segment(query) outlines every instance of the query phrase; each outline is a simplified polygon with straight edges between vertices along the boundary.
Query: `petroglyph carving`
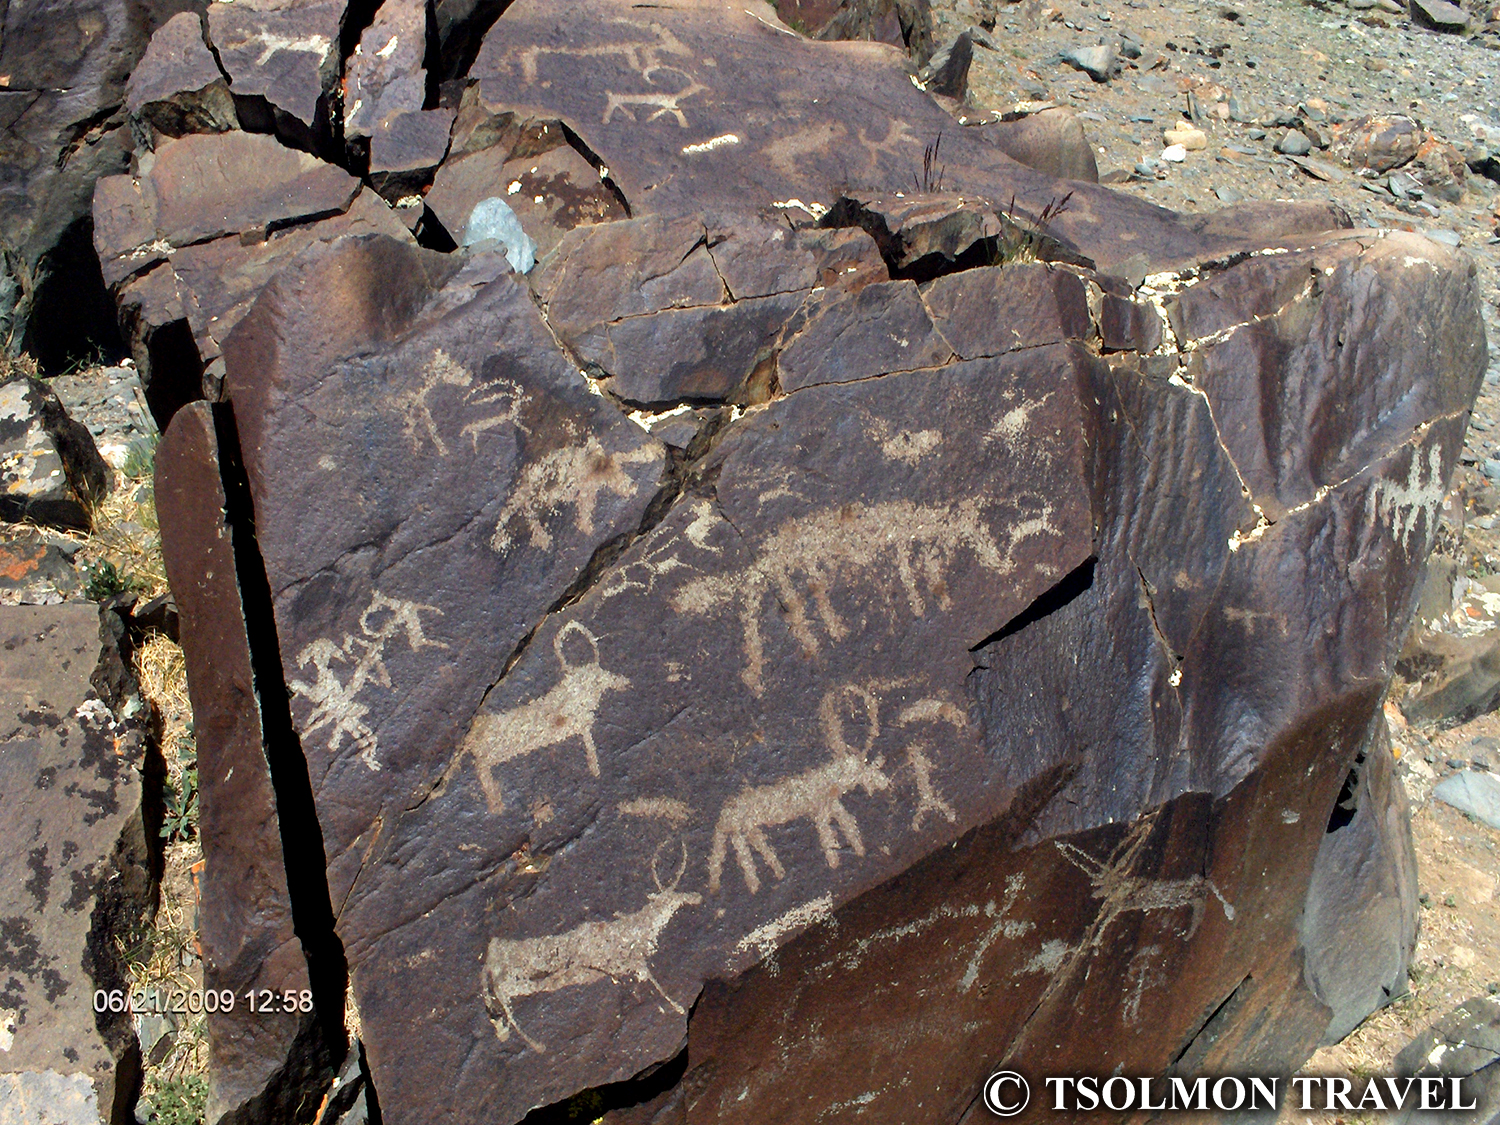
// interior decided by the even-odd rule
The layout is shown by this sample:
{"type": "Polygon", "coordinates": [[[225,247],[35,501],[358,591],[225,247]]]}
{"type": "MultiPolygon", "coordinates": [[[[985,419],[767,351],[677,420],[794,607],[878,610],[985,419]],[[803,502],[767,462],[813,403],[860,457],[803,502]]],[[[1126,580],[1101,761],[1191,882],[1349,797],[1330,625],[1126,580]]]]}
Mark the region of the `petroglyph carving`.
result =
{"type": "Polygon", "coordinates": [[[441,456],[447,457],[450,451],[437,427],[427,397],[440,386],[449,386],[466,390],[466,406],[488,407],[500,403],[506,404],[503,409],[465,424],[460,432],[477,449],[477,434],[508,425],[523,433],[530,432],[520,419],[520,411],[528,398],[518,383],[502,379],[476,388],[472,373],[439,347],[423,369],[421,384],[415,389],[392,397],[391,402],[404,417],[403,430],[415,453],[419,453],[425,441],[429,441],[441,456]]]}
{"type": "Polygon", "coordinates": [[[756,695],[763,694],[764,652],[758,619],[768,594],[784,609],[790,630],[809,657],[821,648],[807,612],[807,603],[793,580],[800,576],[824,632],[835,641],[847,636],[847,626],[832,605],[828,592],[843,577],[873,570],[894,571],[913,616],[925,615],[928,595],[944,610],[950,605],[944,577],[960,550],[968,550],[982,567],[1001,575],[1013,570],[1012,551],[1021,539],[1052,531],[1050,505],[1039,515],[1009,528],[1009,546],[1002,552],[973,499],[947,506],[920,506],[905,500],[875,504],[861,510],[852,506],[790,519],[766,540],[753,563],[736,573],[698,577],[684,584],[672,598],[675,611],[703,615],[727,605],[738,606],[746,664],[741,678],[756,695]],[[919,574],[927,588],[926,597],[918,585],[919,574]]]}
{"type": "Polygon", "coordinates": [[[1127,968],[1127,998],[1122,1010],[1123,1023],[1133,1025],[1138,1022],[1142,998],[1145,992],[1161,982],[1161,976],[1151,961],[1162,952],[1160,946],[1153,944],[1144,947],[1137,951],[1131,959],[1127,968]]]}
{"type": "Polygon", "coordinates": [[[517,999],[607,980],[620,983],[632,980],[651,985],[675,1012],[682,1013],[684,1007],[665,992],[649,967],[662,933],[679,909],[701,904],[701,894],[676,890],[688,863],[684,844],[681,864],[669,885],[663,888],[656,868],[660,847],[650,866],[656,891],[648,894],[645,906],[631,913],[616,913],[611,920],[586,922],[565,933],[528,939],[490,939],[483,970],[483,992],[498,1039],[508,1040],[512,1030],[538,1053],[545,1053],[546,1047],[526,1034],[516,1021],[512,1006],[517,999]]]}
{"type": "MultiPolygon", "coordinates": [[[[762,960],[771,957],[787,935],[799,933],[816,923],[828,921],[832,916],[832,895],[826,893],[820,897],[792,908],[776,918],[756,928],[739,940],[735,947],[736,954],[743,954],[753,950],[762,960]]],[[[776,975],[776,968],[773,961],[770,967],[772,975],[776,975]]]]}
{"type": "Polygon", "coordinates": [[[499,765],[539,750],[579,739],[585,748],[589,772],[597,778],[600,772],[593,730],[604,695],[630,688],[631,680],[602,668],[597,638],[581,623],[573,621],[561,626],[552,642],[562,674],[557,684],[543,695],[504,712],[478,714],[457,758],[472,754],[490,812],[503,811],[503,796],[494,772],[499,765]],[[592,656],[585,662],[573,664],[564,651],[565,641],[576,634],[588,644],[592,656]]]}
{"type": "MultiPolygon", "coordinates": [[[[918,796],[918,802],[911,824],[912,831],[920,830],[923,821],[929,811],[940,815],[950,823],[956,822],[956,811],[936,792],[931,779],[933,764],[927,754],[928,746],[920,741],[907,745],[907,758],[914,777],[918,796]]],[[[896,726],[903,728],[919,723],[944,722],[961,731],[969,728],[968,718],[960,708],[946,700],[933,698],[920,700],[904,708],[897,717],[896,726]]]]}
{"type": "Polygon", "coordinates": [[[870,436],[879,446],[883,455],[888,459],[904,463],[915,468],[924,457],[938,448],[942,443],[942,434],[939,430],[929,429],[919,431],[897,430],[884,418],[870,418],[870,436]]]}
{"type": "MultiPolygon", "coordinates": [[[[691,569],[675,553],[679,546],[677,540],[669,540],[640,558],[616,567],[601,584],[599,596],[603,602],[633,589],[648,595],[654,591],[658,579],[676,570],[691,569]]],[[[708,545],[707,536],[718,526],[725,522],[715,511],[712,503],[706,499],[693,502],[690,509],[694,517],[681,534],[693,547],[710,554],[720,554],[722,549],[708,545]]]]}
{"type": "Polygon", "coordinates": [[[610,24],[648,31],[656,37],[654,42],[617,43],[584,48],[550,48],[538,46],[527,47],[520,55],[523,78],[528,85],[538,80],[538,61],[542,56],[563,55],[573,58],[598,58],[617,57],[622,59],[625,65],[649,82],[657,70],[664,68],[675,69],[662,62],[663,54],[689,60],[694,57],[691,50],[678,40],[669,29],[658,23],[643,23],[627,20],[611,20],[610,24]]]}
{"type": "Polygon", "coordinates": [[[627,799],[618,803],[617,810],[623,815],[651,819],[665,820],[674,824],[683,824],[691,817],[691,808],[684,802],[675,798],[661,797],[627,799]]]}
{"type": "Polygon", "coordinates": [[[1034,924],[1028,921],[1008,917],[1010,911],[1025,886],[1024,876],[1016,873],[1007,879],[1005,892],[999,907],[992,901],[987,903],[984,909],[985,916],[994,918],[994,922],[979,942],[959,982],[959,991],[967,992],[976,984],[984,957],[997,938],[1003,936],[1011,940],[1023,936],[1035,928],[1034,924]]]}
{"type": "MultiPolygon", "coordinates": [[[[675,74],[686,80],[686,85],[677,92],[658,90],[642,93],[619,93],[606,90],[606,105],[601,123],[609,124],[617,110],[633,122],[637,121],[635,109],[655,109],[645,119],[648,124],[670,114],[681,128],[688,128],[688,120],[681,107],[682,102],[709,89],[685,71],[675,67],[655,67],[656,72],[675,74]]],[[[655,85],[654,78],[648,78],[650,84],[655,85]]]]}
{"type": "Polygon", "coordinates": [[[1153,912],[1187,907],[1193,912],[1183,940],[1191,939],[1202,921],[1205,905],[1210,893],[1218,900],[1228,921],[1235,920],[1235,907],[1226,900],[1212,881],[1199,874],[1176,880],[1153,879],[1125,873],[1128,858],[1112,866],[1102,863],[1075,846],[1064,842],[1054,842],[1066,859],[1089,877],[1092,897],[1103,900],[1101,911],[1093,926],[1093,942],[1097,944],[1114,918],[1128,911],[1153,912]]]}
{"type": "Polygon", "coordinates": [[[298,655],[298,667],[314,666],[314,681],[290,680],[289,685],[294,695],[307,699],[313,705],[303,735],[310,735],[326,727],[331,731],[328,750],[336,754],[346,737],[361,749],[361,758],[370,770],[379,770],[377,737],[364,720],[369,708],[357,698],[371,679],[390,689],[392,682],[383,660],[387,642],[404,632],[409,649],[448,648],[446,644],[426,639],[420,615],[424,611],[442,615],[438,607],[389,598],[377,592],[359,618],[360,635],[349,634],[338,644],[327,638],[319,638],[303,648],[298,655]],[[348,681],[343,681],[332,667],[337,663],[351,666],[348,681]]]}
{"type": "Polygon", "coordinates": [[[549,550],[554,540],[542,521],[563,505],[573,505],[575,529],[582,535],[594,534],[594,518],[601,494],[608,493],[624,499],[632,494],[636,485],[624,469],[629,466],[653,463],[659,455],[651,446],[641,446],[620,454],[607,452],[595,436],[589,435],[582,445],[564,445],[527,464],[501,512],[490,544],[495,551],[505,553],[517,542],[511,531],[512,521],[520,522],[528,544],[537,550],[549,550]]]}
{"type": "Polygon", "coordinates": [[[709,890],[717,894],[728,847],[732,847],[750,893],[758,892],[760,881],[753,852],[759,855],[778,880],[786,875],[784,869],[763,830],[805,818],[813,822],[829,868],[839,867],[839,831],[857,856],[865,856],[865,846],[856,821],[841,799],[858,787],[870,795],[890,787],[890,780],[881,770],[884,758],[866,759],[880,733],[877,698],[866,688],[848,685],[827,692],[820,703],[819,716],[826,743],[833,756],[826,764],[762,787],[747,787],[725,803],[718,818],[709,861],[709,890]],[[865,709],[866,739],[863,748],[857,750],[845,740],[842,707],[846,701],[865,709]]]}
{"type": "Polygon", "coordinates": [[[1390,521],[1395,537],[1400,540],[1409,554],[1413,553],[1410,540],[1417,530],[1420,520],[1425,517],[1421,525],[1430,539],[1435,523],[1436,512],[1443,499],[1441,448],[1434,443],[1428,454],[1428,479],[1424,482],[1421,455],[1414,449],[1406,482],[1398,483],[1382,479],[1376,482],[1368,494],[1367,507],[1371,521],[1382,517],[1390,521]]]}
{"type": "Polygon", "coordinates": [[[264,67],[275,54],[282,51],[313,54],[322,62],[327,57],[332,45],[331,41],[328,37],[320,35],[311,35],[300,38],[294,38],[263,31],[252,37],[254,42],[261,44],[262,50],[255,63],[256,67],[264,67]]]}

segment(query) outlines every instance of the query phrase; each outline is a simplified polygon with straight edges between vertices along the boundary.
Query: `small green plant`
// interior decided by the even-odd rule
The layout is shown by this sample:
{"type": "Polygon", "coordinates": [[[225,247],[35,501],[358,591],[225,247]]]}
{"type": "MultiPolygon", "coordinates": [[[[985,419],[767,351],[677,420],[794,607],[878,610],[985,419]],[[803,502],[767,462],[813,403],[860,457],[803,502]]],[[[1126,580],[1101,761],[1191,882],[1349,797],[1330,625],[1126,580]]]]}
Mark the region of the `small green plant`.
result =
{"type": "Polygon", "coordinates": [[[189,737],[179,741],[178,752],[180,771],[179,779],[175,784],[169,776],[164,785],[164,798],[165,813],[160,832],[161,837],[169,841],[190,839],[197,834],[198,816],[198,775],[195,746],[189,737]]]}
{"type": "Polygon", "coordinates": [[[187,1074],[179,1078],[159,1080],[150,1094],[143,1098],[139,1108],[140,1118],[158,1125],[200,1125],[204,1118],[208,1088],[206,1077],[196,1074],[187,1074]]]}
{"type": "Polygon", "coordinates": [[[106,559],[100,559],[83,567],[86,578],[83,595],[90,600],[101,601],[124,592],[131,587],[128,576],[122,574],[114,563],[106,559]]]}
{"type": "Polygon", "coordinates": [[[153,475],[157,443],[157,437],[153,435],[132,442],[128,448],[122,470],[125,476],[132,480],[147,480],[153,475]]]}

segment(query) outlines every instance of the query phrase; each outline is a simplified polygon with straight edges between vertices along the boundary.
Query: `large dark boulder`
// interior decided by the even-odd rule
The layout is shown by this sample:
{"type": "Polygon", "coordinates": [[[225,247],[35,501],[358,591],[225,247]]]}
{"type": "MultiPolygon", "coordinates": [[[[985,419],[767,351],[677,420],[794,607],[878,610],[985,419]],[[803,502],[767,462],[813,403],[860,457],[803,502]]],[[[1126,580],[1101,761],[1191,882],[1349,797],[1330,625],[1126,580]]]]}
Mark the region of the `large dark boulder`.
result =
{"type": "Polygon", "coordinates": [[[0,1112],[6,1120],[82,1125],[127,1125],[135,1120],[133,1109],[141,1074],[140,1049],[124,1002],[131,986],[124,952],[137,949],[155,902],[154,859],[149,844],[156,833],[146,797],[150,763],[147,716],[112,630],[104,629],[97,605],[0,607],[0,932],[0,1112]]]}
{"type": "MultiPolygon", "coordinates": [[[[1015,160],[996,128],[959,128],[887,46],[790,35],[767,4],[517,1],[489,29],[466,80],[393,114],[453,113],[449,148],[410,236],[353,221],[362,199],[387,223],[397,214],[332,165],[236,134],[167,141],[141,176],[100,185],[105,266],[151,341],[186,332],[211,409],[162,395],[164,527],[200,709],[219,747],[261,779],[249,798],[205,785],[222,949],[285,941],[287,908],[303,951],[321,1033],[340,1042],[346,965],[372,1098],[388,1122],[518,1122],[539,1105],[616,1122],[976,1121],[979,1084],[1001,1062],[1025,1073],[1284,1073],[1400,986],[1412,907],[1404,821],[1373,731],[1485,361],[1472,265],[1411,233],[1350,231],[1336,208],[1263,204],[1189,217],[1015,160]],[[478,204],[505,204],[541,253],[533,269],[492,241],[454,250],[478,204]],[[286,172],[282,181],[204,175],[230,157],[286,172]],[[240,898],[282,903],[261,928],[229,925],[240,898]]],[[[222,1090],[269,1091],[303,1031],[286,1025],[216,1080],[222,1090]]],[[[437,11],[435,64],[447,74],[469,51],[437,11]]],[[[268,76],[320,99],[323,79],[305,67],[268,76]]],[[[400,81],[370,64],[371,90],[400,81]]]]}

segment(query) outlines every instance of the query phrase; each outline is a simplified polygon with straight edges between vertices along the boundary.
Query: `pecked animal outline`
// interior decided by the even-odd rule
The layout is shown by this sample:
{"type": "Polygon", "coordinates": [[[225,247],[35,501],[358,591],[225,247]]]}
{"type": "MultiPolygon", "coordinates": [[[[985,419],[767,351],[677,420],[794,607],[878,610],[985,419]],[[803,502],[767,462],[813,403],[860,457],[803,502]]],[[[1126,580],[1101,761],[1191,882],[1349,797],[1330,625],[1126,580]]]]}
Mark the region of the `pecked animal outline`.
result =
{"type": "Polygon", "coordinates": [[[649,82],[653,73],[664,66],[661,60],[662,54],[692,59],[694,53],[665,26],[657,22],[645,23],[623,19],[612,19],[607,24],[650,31],[656,35],[657,42],[623,43],[571,48],[556,48],[534,45],[527,48],[519,54],[523,81],[528,85],[534,84],[539,78],[538,60],[544,55],[564,55],[571,58],[604,58],[619,55],[627,67],[649,82]]]}
{"type": "Polygon", "coordinates": [[[588,921],[564,933],[526,939],[492,938],[487,948],[482,975],[482,993],[498,1038],[506,1042],[512,1030],[534,1050],[545,1054],[546,1046],[529,1036],[517,1023],[512,1006],[514,1000],[608,979],[616,983],[632,979],[651,985],[676,1013],[684,1013],[683,1006],[667,994],[652,972],[649,962],[656,952],[660,936],[679,909],[702,904],[701,894],[676,890],[687,867],[686,844],[682,845],[682,862],[668,887],[662,887],[657,868],[660,846],[651,861],[651,876],[657,890],[648,894],[645,905],[632,913],[617,912],[610,921],[588,921]],[[498,1017],[491,1003],[500,1009],[498,1017]]]}
{"type": "Polygon", "coordinates": [[[906,499],[873,504],[851,515],[849,509],[828,509],[789,519],[764,541],[752,562],[737,573],[696,576],[679,587],[670,601],[674,612],[705,615],[727,605],[738,606],[746,665],[740,676],[756,697],[764,694],[764,647],[758,618],[769,595],[784,609],[789,629],[808,657],[821,651],[804,598],[793,583],[794,576],[801,575],[819,622],[830,640],[842,640],[849,630],[829,599],[829,588],[841,571],[875,567],[887,561],[899,581],[912,615],[924,617],[928,605],[918,584],[919,573],[940,609],[950,608],[944,575],[960,548],[967,548],[984,568],[1003,575],[1014,569],[1012,554],[1016,543],[1035,534],[1054,533],[1051,505],[1043,505],[1040,514],[1010,528],[1008,548],[1003,552],[982,518],[978,503],[970,498],[953,505],[920,506],[906,499]]]}
{"type": "MultiPolygon", "coordinates": [[[[658,66],[650,68],[651,72],[672,72],[686,79],[688,85],[678,92],[658,91],[643,93],[622,93],[606,90],[606,104],[601,124],[609,124],[617,110],[636,124],[638,119],[631,106],[643,109],[655,107],[655,111],[646,118],[646,124],[668,115],[675,119],[680,128],[688,128],[688,120],[680,105],[683,101],[711,89],[685,70],[674,66],[658,66]]],[[[654,85],[654,79],[643,73],[648,84],[654,85]]]]}
{"type": "MultiPolygon", "coordinates": [[[[911,831],[919,831],[927,813],[931,812],[941,816],[950,823],[956,822],[957,812],[938,794],[931,780],[933,764],[927,753],[928,747],[924,741],[913,741],[906,746],[907,760],[913,774],[918,797],[918,801],[911,824],[911,831]]],[[[962,710],[950,701],[939,698],[926,698],[913,702],[898,713],[895,726],[905,728],[921,723],[946,722],[958,731],[968,730],[970,726],[968,718],[962,710]]]]}
{"type": "Polygon", "coordinates": [[[503,712],[484,712],[477,716],[456,757],[455,767],[467,753],[473,758],[489,810],[493,813],[504,811],[503,795],[493,773],[501,764],[545,748],[579,738],[584,746],[590,775],[601,776],[593,729],[604,695],[630,688],[630,679],[602,668],[598,639],[579,621],[568,621],[554,634],[553,647],[562,673],[557,683],[542,695],[503,712]],[[576,633],[589,644],[593,658],[586,663],[572,664],[563,650],[564,639],[576,633]]]}
{"type": "Polygon", "coordinates": [[[878,699],[867,687],[845,684],[826,693],[819,704],[819,717],[827,746],[833,756],[827,763],[770,784],[745,788],[724,803],[717,821],[708,864],[710,893],[718,893],[728,848],[732,848],[750,894],[758,893],[760,882],[754,854],[758,854],[779,880],[786,872],[763,830],[804,818],[812,821],[829,868],[839,867],[839,830],[857,856],[865,856],[864,842],[856,821],[841,801],[856,788],[863,788],[867,795],[890,788],[890,779],[882,772],[883,756],[868,762],[868,755],[880,733],[878,699]],[[838,708],[841,696],[848,693],[864,704],[868,725],[864,748],[855,750],[844,738],[843,720],[838,708]]]}
{"type": "Polygon", "coordinates": [[[1187,941],[1193,937],[1202,921],[1207,900],[1210,893],[1219,901],[1227,920],[1233,922],[1236,908],[1227,901],[1212,880],[1201,874],[1195,874],[1183,879],[1157,879],[1128,873],[1123,869],[1130,863],[1128,851],[1119,862],[1103,863],[1071,843],[1053,841],[1065,858],[1089,878],[1091,897],[1102,901],[1100,913],[1091,927],[1093,937],[1090,944],[1097,946],[1116,917],[1131,910],[1149,913],[1186,907],[1191,910],[1189,926],[1182,936],[1187,941]]]}
{"type": "Polygon", "coordinates": [[[426,639],[420,616],[423,610],[442,616],[442,610],[434,606],[388,597],[376,591],[359,619],[360,637],[347,633],[341,645],[328,638],[315,639],[297,654],[299,668],[312,663],[315,673],[313,683],[294,679],[287,683],[292,692],[313,704],[303,735],[310,735],[326,726],[332,728],[328,751],[335,754],[347,736],[361,750],[361,760],[373,771],[380,771],[376,733],[363,721],[370,708],[356,698],[371,679],[390,689],[393,683],[383,661],[386,643],[404,629],[409,649],[415,651],[431,647],[446,649],[449,645],[426,639]],[[331,666],[336,663],[353,664],[347,683],[341,680],[331,666]],[[371,619],[382,611],[390,614],[381,625],[372,626],[371,619]]]}
{"type": "MultiPolygon", "coordinates": [[[[524,528],[528,545],[539,550],[550,550],[554,542],[542,519],[566,503],[573,506],[576,531],[585,536],[594,534],[594,518],[601,494],[606,492],[623,499],[632,496],[637,484],[621,467],[658,461],[659,450],[644,444],[622,453],[608,453],[595,435],[589,434],[582,445],[566,444],[526,464],[500,513],[489,546],[503,555],[517,542],[508,528],[512,520],[519,518],[524,528]]],[[[569,437],[575,436],[569,426],[569,437]]]]}
{"type": "Polygon", "coordinates": [[[425,440],[431,443],[440,456],[447,457],[450,451],[439,431],[428,403],[428,396],[441,385],[466,390],[465,406],[487,406],[506,401],[510,404],[498,413],[466,423],[460,431],[460,437],[468,437],[477,452],[477,435],[507,424],[524,435],[531,432],[521,419],[521,409],[531,400],[519,384],[502,378],[476,388],[473,373],[455,360],[443,348],[437,348],[423,369],[421,383],[417,388],[392,396],[390,402],[403,417],[403,434],[411,445],[413,453],[420,453],[425,440]]]}

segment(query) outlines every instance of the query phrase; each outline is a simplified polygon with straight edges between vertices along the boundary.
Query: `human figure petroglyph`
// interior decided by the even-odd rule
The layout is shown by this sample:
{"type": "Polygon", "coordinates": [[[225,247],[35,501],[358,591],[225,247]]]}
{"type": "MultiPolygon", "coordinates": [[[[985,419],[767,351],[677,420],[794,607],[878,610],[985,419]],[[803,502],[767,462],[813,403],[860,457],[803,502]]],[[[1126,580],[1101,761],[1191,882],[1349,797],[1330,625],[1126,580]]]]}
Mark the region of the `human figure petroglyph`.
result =
{"type": "Polygon", "coordinates": [[[828,868],[839,867],[839,832],[856,855],[863,856],[866,850],[857,822],[841,801],[856,788],[863,788],[867,795],[890,788],[890,780],[881,770],[884,758],[866,759],[880,733],[878,699],[865,687],[846,685],[824,694],[818,713],[831,760],[825,764],[774,783],[745,789],[725,802],[717,822],[709,862],[709,890],[717,894],[727,850],[732,847],[749,891],[754,895],[761,886],[754,854],[758,854],[778,880],[786,873],[763,830],[805,818],[813,822],[828,868]],[[847,700],[864,707],[867,726],[864,747],[857,749],[846,742],[841,708],[847,700]]]}
{"type": "Polygon", "coordinates": [[[500,513],[490,546],[499,553],[507,552],[517,541],[509,528],[513,520],[521,523],[528,545],[539,550],[550,550],[554,541],[543,520],[563,505],[573,505],[575,529],[582,535],[592,535],[599,498],[606,493],[622,498],[629,497],[637,486],[624,468],[634,465],[649,464],[658,459],[658,452],[650,446],[641,446],[622,453],[607,452],[594,434],[587,437],[582,445],[564,445],[527,464],[500,513]]]}
{"type": "MultiPolygon", "coordinates": [[[[931,780],[933,764],[927,753],[928,747],[925,742],[918,741],[909,744],[906,749],[908,763],[913,773],[918,796],[918,802],[911,824],[912,831],[919,831],[923,821],[929,812],[938,814],[952,824],[957,818],[955,810],[938,794],[931,780]]],[[[930,698],[917,701],[909,705],[899,713],[896,722],[897,728],[904,728],[923,723],[941,722],[949,724],[956,730],[967,730],[969,726],[968,718],[963,710],[947,700],[930,698]]]]}
{"type": "Polygon", "coordinates": [[[383,659],[387,642],[404,631],[410,650],[449,646],[426,638],[420,615],[424,611],[442,616],[438,607],[387,597],[377,591],[359,619],[360,635],[347,634],[341,644],[321,637],[303,648],[297,656],[299,667],[314,666],[314,681],[290,680],[289,685],[294,694],[308,700],[313,705],[303,734],[310,735],[327,726],[331,731],[328,750],[335,754],[347,737],[361,749],[361,758],[370,770],[379,770],[377,737],[364,720],[370,709],[357,698],[371,678],[388,688],[393,685],[383,659]],[[341,680],[333,668],[334,663],[351,665],[348,682],[341,680]]]}
{"type": "Polygon", "coordinates": [[[403,431],[415,454],[420,452],[425,441],[430,442],[440,455],[446,457],[450,451],[438,429],[427,398],[439,386],[450,386],[467,391],[466,405],[487,407],[497,403],[508,403],[500,412],[465,423],[460,432],[461,437],[468,437],[477,450],[477,434],[508,425],[523,433],[531,432],[522,422],[520,412],[528,398],[518,383],[502,379],[476,388],[472,373],[439,347],[424,368],[421,383],[416,389],[392,397],[391,402],[403,415],[403,431]]]}
{"type": "Polygon", "coordinates": [[[572,620],[560,628],[553,638],[553,647],[562,674],[557,684],[543,695],[504,712],[479,714],[459,751],[458,760],[466,753],[473,757],[490,812],[503,811],[503,796],[494,772],[499,765],[539,750],[578,739],[583,745],[590,775],[601,776],[593,730],[604,695],[630,688],[631,680],[602,668],[598,640],[583,624],[572,620]],[[567,637],[580,635],[591,649],[591,660],[573,664],[563,650],[567,637]]]}
{"type": "Polygon", "coordinates": [[[647,895],[645,906],[631,913],[616,913],[610,921],[585,922],[569,932],[529,939],[491,938],[484,961],[483,990],[497,1036],[504,1042],[514,1030],[532,1049],[545,1054],[546,1047],[525,1033],[518,1024],[511,1004],[518,999],[609,979],[617,984],[631,980],[651,985],[675,1012],[684,1013],[684,1008],[664,990],[653,974],[649,962],[655,954],[662,933],[678,910],[702,903],[701,894],[676,890],[688,863],[684,844],[681,865],[668,887],[661,886],[654,855],[650,871],[657,890],[647,895]]]}
{"type": "Polygon", "coordinates": [[[977,981],[983,960],[989,949],[1001,935],[1012,940],[1024,936],[1036,927],[1029,921],[1008,917],[1016,900],[1025,887],[1024,874],[1014,874],[1007,878],[1005,892],[999,905],[992,901],[987,903],[984,910],[986,916],[994,919],[993,923],[978,943],[959,982],[959,991],[968,992],[977,981]]]}
{"type": "MultiPolygon", "coordinates": [[[[682,102],[710,89],[685,71],[669,65],[652,68],[654,72],[675,74],[686,80],[686,85],[679,91],[654,90],[649,92],[623,93],[606,90],[606,105],[601,123],[609,124],[617,110],[634,122],[638,121],[635,110],[655,109],[644,119],[648,124],[670,114],[681,128],[688,128],[688,120],[681,107],[682,102]]],[[[655,85],[654,78],[647,77],[648,83],[655,85]]]]}
{"type": "Polygon", "coordinates": [[[729,604],[738,607],[746,663],[740,676],[756,696],[763,694],[764,655],[759,618],[768,595],[784,610],[789,629],[807,656],[816,655],[821,647],[796,580],[800,579],[825,634],[835,642],[847,636],[847,626],[833,605],[828,592],[842,576],[877,568],[895,573],[913,616],[925,616],[929,596],[944,610],[951,604],[943,577],[961,549],[968,550],[983,568],[1002,575],[1014,568],[1010,552],[1021,538],[1052,531],[1050,505],[1039,515],[1008,529],[1009,546],[1002,550],[972,499],[949,505],[920,506],[904,499],[858,508],[830,509],[790,519],[766,539],[750,566],[729,574],[700,576],[683,584],[672,597],[672,609],[680,613],[706,614],[729,604]],[[927,588],[925,596],[918,582],[919,573],[927,588]]]}

